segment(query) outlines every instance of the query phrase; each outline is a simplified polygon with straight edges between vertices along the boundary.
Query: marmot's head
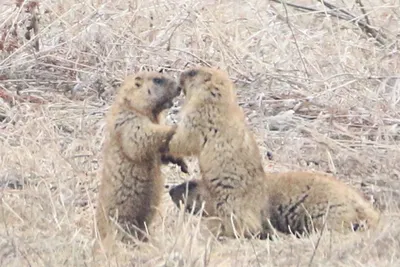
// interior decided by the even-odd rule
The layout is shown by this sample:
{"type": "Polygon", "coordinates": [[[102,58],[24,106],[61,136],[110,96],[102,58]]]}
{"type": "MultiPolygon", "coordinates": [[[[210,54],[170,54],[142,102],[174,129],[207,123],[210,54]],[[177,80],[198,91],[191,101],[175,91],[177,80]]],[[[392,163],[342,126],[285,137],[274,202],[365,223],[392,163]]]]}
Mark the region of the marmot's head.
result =
{"type": "Polygon", "coordinates": [[[180,207],[180,203],[182,203],[184,207],[186,212],[195,214],[200,211],[204,201],[205,201],[204,205],[203,214],[205,216],[210,216],[214,214],[213,209],[209,200],[207,196],[208,196],[207,191],[203,187],[203,182],[196,180],[190,180],[190,181],[182,183],[174,187],[169,190],[169,194],[171,198],[177,207],[180,207]]]}
{"type": "Polygon", "coordinates": [[[203,67],[195,67],[187,70],[181,73],[180,78],[180,85],[185,95],[186,99],[190,100],[193,97],[202,101],[224,103],[230,103],[236,99],[236,94],[234,86],[227,73],[221,70],[215,68],[203,67]]]}
{"type": "Polygon", "coordinates": [[[117,93],[117,101],[129,109],[135,109],[146,114],[150,113],[156,117],[162,110],[169,108],[173,105],[173,99],[180,94],[180,89],[176,81],[164,74],[157,72],[142,71],[134,75],[127,77],[117,93]]]}

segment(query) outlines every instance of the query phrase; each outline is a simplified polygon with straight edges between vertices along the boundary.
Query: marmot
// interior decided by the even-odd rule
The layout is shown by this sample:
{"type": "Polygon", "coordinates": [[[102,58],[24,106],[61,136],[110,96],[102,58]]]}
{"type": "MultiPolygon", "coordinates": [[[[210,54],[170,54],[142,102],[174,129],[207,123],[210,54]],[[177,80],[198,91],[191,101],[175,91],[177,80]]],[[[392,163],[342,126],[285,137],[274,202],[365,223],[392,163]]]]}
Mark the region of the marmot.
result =
{"type": "MultiPolygon", "coordinates": [[[[315,231],[322,231],[326,219],[326,229],[343,233],[374,228],[378,225],[380,215],[366,199],[354,189],[333,177],[322,173],[289,171],[282,173],[267,173],[264,186],[268,196],[264,200],[271,224],[274,229],[287,234],[292,233],[298,236],[306,235],[315,231]]],[[[179,207],[179,202],[183,203],[186,211],[197,213],[201,210],[202,203],[204,202],[203,213],[206,217],[216,215],[211,202],[213,201],[203,181],[194,179],[171,188],[169,193],[174,203],[179,207]]],[[[267,224],[268,230],[271,226],[267,224]]]]}
{"type": "Polygon", "coordinates": [[[160,148],[174,132],[175,126],[160,125],[158,122],[160,113],[172,106],[172,100],[180,94],[180,89],[176,81],[166,75],[156,72],[148,72],[144,71],[127,77],[117,92],[115,99],[107,115],[107,138],[104,145],[103,156],[102,176],[100,185],[96,215],[97,224],[100,237],[103,240],[118,228],[118,240],[127,241],[128,233],[143,241],[147,240],[145,233],[146,227],[151,221],[159,204],[164,185],[164,180],[161,174],[161,164],[170,161],[180,164],[183,171],[187,172],[187,168],[183,161],[166,154],[160,154],[160,148]],[[118,222],[119,228],[112,222],[113,218],[118,222]]]}
{"type": "Polygon", "coordinates": [[[220,221],[217,226],[221,228],[221,235],[233,237],[249,237],[259,234],[262,229],[262,218],[267,216],[261,213],[267,210],[262,207],[265,202],[265,194],[263,187],[265,176],[262,161],[262,157],[253,134],[246,125],[244,113],[236,100],[236,94],[234,85],[225,72],[213,68],[203,67],[195,67],[181,73],[180,80],[180,86],[185,96],[183,107],[179,114],[180,118],[176,130],[164,151],[168,151],[174,157],[194,156],[198,157],[200,172],[205,185],[210,194],[211,202],[216,216],[220,221]]]}

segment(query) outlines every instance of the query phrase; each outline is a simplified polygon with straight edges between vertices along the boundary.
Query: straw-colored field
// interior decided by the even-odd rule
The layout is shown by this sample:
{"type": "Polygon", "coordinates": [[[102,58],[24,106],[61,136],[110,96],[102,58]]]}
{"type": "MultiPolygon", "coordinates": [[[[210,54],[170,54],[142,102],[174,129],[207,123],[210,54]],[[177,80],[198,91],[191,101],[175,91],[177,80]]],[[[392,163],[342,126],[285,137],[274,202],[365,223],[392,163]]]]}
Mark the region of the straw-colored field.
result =
{"type": "MultiPolygon", "coordinates": [[[[35,1],[1,0],[0,8],[0,266],[400,266],[400,2],[396,0],[362,0],[365,13],[355,1],[333,0],[324,6],[320,1],[304,0],[287,1],[313,10],[293,8],[276,1],[215,1],[165,0],[151,1],[39,0],[39,9],[35,9],[35,1]],[[102,163],[101,151],[104,138],[104,116],[113,98],[115,90],[125,75],[143,68],[158,70],[162,68],[175,77],[185,68],[197,64],[219,66],[228,71],[237,86],[241,106],[245,109],[249,124],[255,133],[265,159],[265,169],[271,171],[305,169],[332,172],[340,179],[363,192],[383,213],[380,227],[374,231],[343,236],[325,233],[300,240],[291,236],[275,241],[214,239],[197,217],[179,212],[166,193],[157,219],[151,226],[152,241],[134,248],[118,243],[118,250],[112,256],[91,252],[96,240],[92,232],[99,180],[97,173],[102,163]],[[37,39],[32,29],[30,42],[26,38],[26,29],[34,13],[39,18],[37,39]],[[354,16],[334,17],[329,3],[341,8],[354,16]],[[267,151],[273,152],[273,161],[268,160],[267,151]],[[35,40],[39,41],[39,51],[35,50],[35,40]],[[366,16],[372,27],[365,27],[366,16]]],[[[197,176],[197,166],[194,160],[190,165],[191,176],[184,175],[173,165],[163,167],[164,174],[171,185],[197,176]]],[[[171,118],[175,117],[178,108],[173,108],[171,118]]]]}

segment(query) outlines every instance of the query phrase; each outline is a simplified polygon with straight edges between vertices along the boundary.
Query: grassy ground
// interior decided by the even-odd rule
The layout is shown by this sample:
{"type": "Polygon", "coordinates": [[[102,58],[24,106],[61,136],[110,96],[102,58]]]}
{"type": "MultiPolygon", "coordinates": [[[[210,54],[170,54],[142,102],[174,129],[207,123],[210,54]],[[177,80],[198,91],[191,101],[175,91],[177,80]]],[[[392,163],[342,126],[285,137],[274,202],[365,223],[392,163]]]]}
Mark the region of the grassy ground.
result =
{"type": "MultiPolygon", "coordinates": [[[[178,0],[138,1],[42,0],[37,11],[33,1],[19,1],[3,0],[0,5],[0,230],[0,266],[400,266],[400,125],[400,5],[398,0],[362,0],[370,23],[385,35],[375,38],[356,22],[366,20],[356,1],[331,1],[353,15],[356,19],[346,20],[328,16],[331,10],[317,1],[301,0],[289,2],[319,10],[301,10],[272,1],[200,1],[178,0]],[[226,69],[238,87],[239,98],[264,154],[266,169],[274,171],[289,169],[311,169],[334,173],[338,178],[363,191],[384,214],[379,229],[368,233],[342,236],[326,233],[303,239],[288,237],[274,242],[251,240],[216,240],[209,235],[197,218],[180,213],[166,194],[158,217],[151,227],[152,241],[137,247],[128,247],[118,243],[118,251],[110,256],[91,253],[96,240],[92,233],[99,178],[97,172],[101,163],[101,149],[104,136],[104,115],[123,76],[143,68],[163,69],[176,77],[179,71],[192,64],[209,64],[226,69]],[[39,51],[35,51],[34,33],[29,42],[24,36],[29,20],[36,11],[39,17],[39,51]],[[273,161],[267,159],[267,151],[273,152],[273,161]],[[25,13],[26,3],[31,8],[25,13]]],[[[170,185],[191,178],[182,174],[172,165],[163,169],[170,185]]],[[[195,177],[197,164],[191,163],[191,177],[195,177]]],[[[170,112],[173,119],[178,108],[170,112]]]]}

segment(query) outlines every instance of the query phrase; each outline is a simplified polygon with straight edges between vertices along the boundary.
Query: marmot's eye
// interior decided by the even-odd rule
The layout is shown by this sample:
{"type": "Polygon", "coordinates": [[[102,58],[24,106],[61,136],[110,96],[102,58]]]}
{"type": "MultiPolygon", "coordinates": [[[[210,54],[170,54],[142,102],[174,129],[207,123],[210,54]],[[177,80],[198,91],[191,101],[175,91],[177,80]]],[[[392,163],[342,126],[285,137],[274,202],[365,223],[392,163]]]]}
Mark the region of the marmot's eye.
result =
{"type": "Polygon", "coordinates": [[[162,78],[153,78],[153,82],[158,85],[162,85],[164,83],[164,79],[162,78]]]}
{"type": "Polygon", "coordinates": [[[188,72],[188,76],[191,77],[195,77],[193,76],[197,75],[198,71],[194,70],[192,70],[188,72]]]}

